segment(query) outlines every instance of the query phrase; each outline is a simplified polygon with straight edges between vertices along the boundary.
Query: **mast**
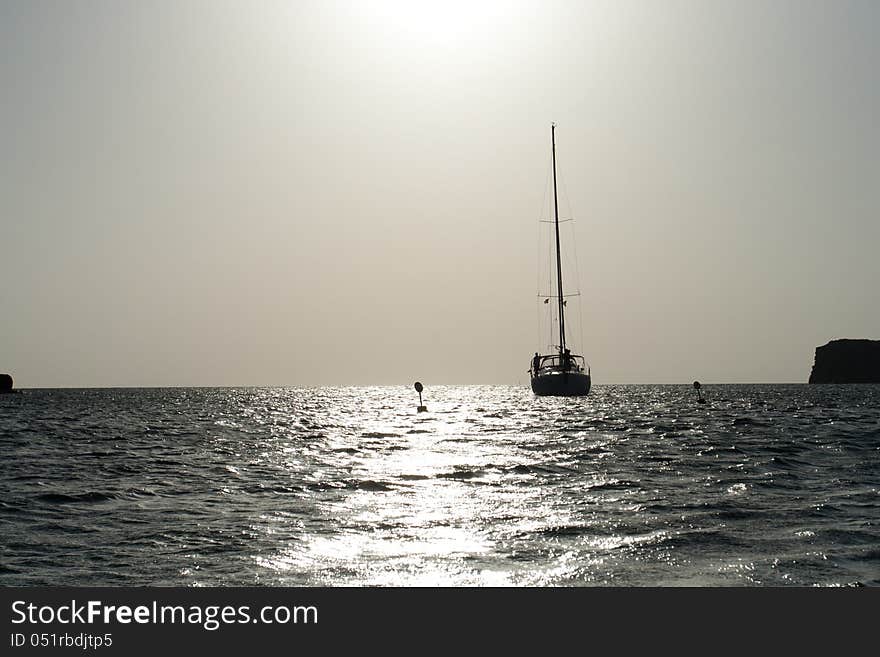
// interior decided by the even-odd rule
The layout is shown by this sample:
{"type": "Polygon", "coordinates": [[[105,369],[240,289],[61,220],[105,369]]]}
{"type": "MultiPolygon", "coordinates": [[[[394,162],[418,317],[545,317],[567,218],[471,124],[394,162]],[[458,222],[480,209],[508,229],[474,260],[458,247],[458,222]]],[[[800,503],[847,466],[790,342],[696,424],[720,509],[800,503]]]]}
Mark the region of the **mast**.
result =
{"type": "Polygon", "coordinates": [[[551,124],[552,148],[553,180],[554,198],[555,226],[556,252],[557,276],[558,307],[559,317],[559,332],[560,336],[559,347],[559,352],[561,356],[565,350],[564,306],[560,246],[559,218],[558,208],[557,187],[556,164],[555,135],[555,123],[551,124]]]}

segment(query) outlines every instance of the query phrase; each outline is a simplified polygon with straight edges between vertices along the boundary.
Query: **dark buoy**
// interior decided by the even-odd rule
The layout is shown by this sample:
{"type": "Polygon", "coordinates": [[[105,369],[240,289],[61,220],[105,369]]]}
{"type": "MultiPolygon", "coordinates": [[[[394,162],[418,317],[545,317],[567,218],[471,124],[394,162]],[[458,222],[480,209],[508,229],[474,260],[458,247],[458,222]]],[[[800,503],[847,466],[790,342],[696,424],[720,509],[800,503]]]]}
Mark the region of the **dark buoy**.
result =
{"type": "Polygon", "coordinates": [[[427,410],[426,406],[422,405],[422,397],[423,385],[417,381],[414,385],[415,390],[419,393],[419,401],[418,412],[426,412],[427,410]]]}
{"type": "Polygon", "coordinates": [[[698,393],[698,403],[704,404],[707,401],[702,397],[701,390],[701,385],[699,381],[694,381],[693,384],[694,389],[696,389],[698,393]]]}

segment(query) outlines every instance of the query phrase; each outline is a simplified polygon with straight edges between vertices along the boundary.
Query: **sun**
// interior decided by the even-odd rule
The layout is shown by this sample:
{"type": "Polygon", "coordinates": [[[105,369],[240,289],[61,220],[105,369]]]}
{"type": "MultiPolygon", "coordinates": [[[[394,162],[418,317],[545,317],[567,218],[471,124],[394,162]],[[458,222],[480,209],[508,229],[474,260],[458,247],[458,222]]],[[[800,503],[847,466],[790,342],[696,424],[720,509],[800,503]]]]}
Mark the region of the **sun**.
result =
{"type": "Polygon", "coordinates": [[[466,0],[375,0],[364,4],[364,11],[369,12],[371,19],[390,39],[407,41],[425,47],[448,48],[469,44],[480,38],[491,39],[513,7],[513,2],[466,0]]]}

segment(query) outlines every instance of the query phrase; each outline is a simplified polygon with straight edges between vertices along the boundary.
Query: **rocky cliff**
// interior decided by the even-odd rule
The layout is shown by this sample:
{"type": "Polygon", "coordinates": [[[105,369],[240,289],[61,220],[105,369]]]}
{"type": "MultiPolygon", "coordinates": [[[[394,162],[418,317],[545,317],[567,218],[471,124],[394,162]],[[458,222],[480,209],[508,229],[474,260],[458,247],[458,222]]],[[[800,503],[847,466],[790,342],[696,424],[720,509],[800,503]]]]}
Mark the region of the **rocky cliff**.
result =
{"type": "Polygon", "coordinates": [[[814,364],[809,379],[809,383],[880,383],[880,341],[863,339],[840,339],[833,340],[822,346],[816,348],[814,364]]]}

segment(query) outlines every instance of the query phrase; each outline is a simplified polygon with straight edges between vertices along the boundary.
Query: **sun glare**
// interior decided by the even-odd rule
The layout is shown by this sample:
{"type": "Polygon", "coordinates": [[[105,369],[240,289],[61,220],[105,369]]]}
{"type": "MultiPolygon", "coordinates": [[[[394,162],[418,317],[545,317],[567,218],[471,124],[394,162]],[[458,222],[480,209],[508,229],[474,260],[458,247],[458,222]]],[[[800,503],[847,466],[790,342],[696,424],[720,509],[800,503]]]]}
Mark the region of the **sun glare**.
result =
{"type": "Polygon", "coordinates": [[[364,12],[369,12],[371,19],[380,26],[387,36],[408,41],[424,47],[451,48],[462,43],[470,43],[479,38],[492,39],[497,32],[497,28],[511,12],[513,5],[499,0],[486,2],[457,0],[432,1],[378,0],[365,4],[364,12]]]}

